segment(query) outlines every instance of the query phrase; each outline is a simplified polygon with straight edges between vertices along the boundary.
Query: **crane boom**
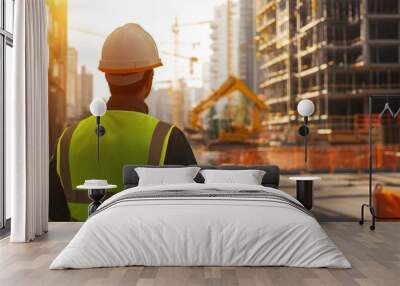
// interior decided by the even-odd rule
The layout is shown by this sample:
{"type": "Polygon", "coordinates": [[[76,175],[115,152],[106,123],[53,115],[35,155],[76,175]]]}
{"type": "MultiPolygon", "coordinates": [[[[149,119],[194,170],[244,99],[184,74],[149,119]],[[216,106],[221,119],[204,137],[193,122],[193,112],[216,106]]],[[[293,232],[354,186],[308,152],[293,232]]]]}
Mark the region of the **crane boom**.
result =
{"type": "MultiPolygon", "coordinates": [[[[171,28],[171,31],[173,35],[174,52],[175,56],[179,54],[179,47],[181,44],[179,37],[180,32],[180,28],[197,26],[211,23],[213,21],[203,21],[187,23],[183,23],[183,24],[179,23],[178,18],[179,17],[175,17],[175,20],[171,28]]],[[[178,82],[179,74],[178,64],[177,59],[179,57],[175,57],[174,66],[174,79],[176,83],[178,82]]],[[[193,73],[193,63],[197,62],[199,60],[198,59],[194,57],[190,57],[189,59],[191,64],[190,65],[190,73],[193,73]]]]}
{"type": "Polygon", "coordinates": [[[184,27],[197,26],[202,25],[209,24],[213,21],[207,20],[203,21],[196,22],[188,23],[179,24],[179,27],[184,27]]]}
{"type": "Polygon", "coordinates": [[[260,118],[256,118],[257,112],[260,112],[268,112],[268,106],[255,94],[249,89],[245,83],[236,77],[230,76],[217,90],[208,97],[202,101],[192,109],[191,114],[191,122],[192,128],[197,129],[201,128],[200,123],[200,115],[206,110],[212,106],[218,101],[225,96],[229,98],[230,94],[234,91],[238,90],[245,96],[251,100],[254,105],[255,110],[258,111],[253,113],[252,131],[256,131],[261,127],[260,118]]]}
{"type": "MultiPolygon", "coordinates": [[[[165,55],[172,56],[176,58],[180,58],[182,59],[189,60],[190,64],[190,70],[193,71],[193,64],[197,62],[198,62],[198,58],[196,57],[185,56],[175,52],[171,52],[160,50],[159,51],[160,53],[165,55]]],[[[96,37],[103,38],[103,39],[107,37],[107,35],[105,34],[86,29],[75,27],[69,27],[69,29],[76,32],[85,34],[90,35],[96,37]]],[[[199,43],[184,43],[187,44],[196,45],[199,43]]]]}

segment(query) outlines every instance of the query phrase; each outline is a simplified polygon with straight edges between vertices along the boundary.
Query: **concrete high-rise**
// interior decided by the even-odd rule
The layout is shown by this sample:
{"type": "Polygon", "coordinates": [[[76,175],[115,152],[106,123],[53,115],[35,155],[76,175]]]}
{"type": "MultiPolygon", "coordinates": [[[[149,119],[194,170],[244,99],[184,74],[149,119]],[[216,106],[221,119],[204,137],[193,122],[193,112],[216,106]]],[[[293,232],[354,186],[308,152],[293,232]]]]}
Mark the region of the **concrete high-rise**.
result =
{"type": "Polygon", "coordinates": [[[77,107],[78,101],[78,89],[77,85],[78,79],[78,54],[76,49],[72,47],[68,47],[68,53],[67,84],[66,107],[67,105],[66,115],[68,123],[71,123],[77,119],[79,115],[77,107]]]}
{"type": "Polygon", "coordinates": [[[258,51],[260,55],[259,64],[259,89],[266,99],[266,103],[270,106],[270,112],[268,120],[268,128],[271,133],[275,132],[278,136],[284,138],[275,138],[279,140],[286,139],[288,129],[287,127],[290,122],[289,118],[293,111],[293,106],[292,102],[296,97],[294,74],[296,65],[294,61],[296,24],[294,16],[295,1],[289,0],[280,1],[272,0],[257,0],[256,15],[257,34],[258,44],[258,51]]]}
{"type": "Polygon", "coordinates": [[[87,70],[85,66],[81,66],[81,69],[79,74],[78,75],[78,97],[77,108],[79,111],[79,117],[82,117],[87,116],[90,114],[89,107],[91,102],[93,98],[93,75],[88,71],[87,70]]]}
{"type": "Polygon", "coordinates": [[[272,134],[282,141],[288,140],[290,134],[295,134],[291,126],[297,128],[299,119],[295,110],[297,103],[302,99],[308,98],[314,101],[317,109],[310,121],[319,137],[325,140],[340,143],[357,139],[357,119],[368,113],[368,95],[400,94],[400,0],[382,0],[378,1],[366,0],[257,0],[257,20],[258,50],[261,55],[260,78],[260,88],[271,108],[271,112],[267,125],[272,134]]]}
{"type": "Polygon", "coordinates": [[[68,62],[67,91],[67,95],[66,99],[67,107],[66,113],[67,123],[70,124],[75,122],[81,119],[89,114],[89,106],[93,98],[93,75],[89,72],[85,66],[81,66],[79,71],[78,68],[78,53],[76,49],[71,46],[68,50],[68,62]]]}
{"type": "Polygon", "coordinates": [[[257,73],[258,75],[256,52],[256,44],[255,40],[256,34],[255,6],[255,1],[251,0],[239,0],[239,51],[238,74],[239,78],[243,80],[254,92],[258,92],[258,84],[257,73]]]}
{"type": "Polygon", "coordinates": [[[239,29],[239,15],[237,2],[233,2],[231,13],[231,50],[228,54],[228,22],[227,4],[223,4],[215,7],[213,20],[211,24],[211,38],[212,42],[211,47],[210,70],[210,85],[213,90],[217,89],[228,77],[228,55],[230,53],[231,73],[239,77],[239,29]]]}
{"type": "Polygon", "coordinates": [[[149,114],[163,121],[168,122],[172,122],[172,118],[171,114],[172,110],[172,98],[171,94],[172,88],[159,88],[152,90],[149,96],[146,100],[146,104],[148,105],[149,110],[149,114]]]}

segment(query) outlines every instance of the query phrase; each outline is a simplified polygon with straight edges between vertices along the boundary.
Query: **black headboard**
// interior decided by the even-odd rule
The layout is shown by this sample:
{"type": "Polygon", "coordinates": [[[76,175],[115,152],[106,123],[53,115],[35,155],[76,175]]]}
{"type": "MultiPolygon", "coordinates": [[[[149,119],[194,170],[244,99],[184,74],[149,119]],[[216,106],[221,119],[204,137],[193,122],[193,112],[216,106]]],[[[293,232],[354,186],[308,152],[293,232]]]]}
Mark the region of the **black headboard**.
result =
{"type": "MultiPolygon", "coordinates": [[[[266,173],[263,178],[262,183],[263,186],[275,188],[279,188],[280,172],[279,167],[274,165],[264,166],[260,165],[256,166],[224,165],[220,166],[198,165],[202,169],[210,169],[233,170],[244,170],[248,169],[257,170],[264,170],[266,173]]],[[[136,167],[153,167],[157,168],[170,167],[168,168],[174,167],[178,168],[186,166],[175,166],[170,165],[166,166],[160,166],[138,165],[125,165],[123,169],[123,179],[124,189],[135,187],[138,185],[139,178],[135,170],[136,167]]],[[[204,183],[204,179],[200,173],[196,176],[195,181],[198,183],[204,183]]]]}

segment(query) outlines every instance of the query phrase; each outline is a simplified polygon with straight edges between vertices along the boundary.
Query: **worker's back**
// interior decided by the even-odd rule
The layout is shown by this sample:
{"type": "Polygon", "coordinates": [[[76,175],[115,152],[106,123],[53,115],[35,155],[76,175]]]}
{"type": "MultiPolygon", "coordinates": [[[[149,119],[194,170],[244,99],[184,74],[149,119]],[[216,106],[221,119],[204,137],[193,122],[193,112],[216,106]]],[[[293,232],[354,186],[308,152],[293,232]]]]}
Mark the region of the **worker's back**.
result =
{"type": "Polygon", "coordinates": [[[50,172],[49,215],[51,220],[58,221],[75,220],[84,221],[87,217],[89,199],[86,191],[78,191],[76,187],[89,179],[107,179],[109,183],[119,185],[114,193],[122,190],[122,169],[125,164],[158,165],[192,165],[197,163],[191,147],[183,132],[179,129],[148,115],[149,110],[145,102],[151,91],[154,73],[154,69],[162,66],[157,47],[153,38],[139,24],[129,23],[114,30],[106,39],[103,45],[99,68],[103,72],[108,83],[111,95],[108,100],[106,108],[99,98],[95,98],[90,107],[92,114],[101,119],[101,125],[105,127],[105,134],[100,137],[100,160],[97,159],[97,151],[96,120],[94,116],[85,119],[64,131],[57,144],[57,155],[52,157],[50,164],[50,172]],[[103,116],[106,109],[110,110],[103,116]]]}
{"type": "Polygon", "coordinates": [[[109,183],[119,185],[115,192],[121,191],[123,186],[122,177],[122,167],[127,164],[146,164],[163,165],[169,138],[172,126],[162,122],[155,118],[143,113],[127,111],[116,111],[110,110],[102,118],[101,124],[105,127],[105,134],[100,137],[100,155],[98,160],[97,153],[96,118],[92,117],[86,118],[75,125],[66,129],[60,138],[57,149],[57,171],[61,179],[72,218],[76,220],[84,220],[87,216],[88,197],[86,192],[75,188],[88,179],[107,179],[109,183]]]}

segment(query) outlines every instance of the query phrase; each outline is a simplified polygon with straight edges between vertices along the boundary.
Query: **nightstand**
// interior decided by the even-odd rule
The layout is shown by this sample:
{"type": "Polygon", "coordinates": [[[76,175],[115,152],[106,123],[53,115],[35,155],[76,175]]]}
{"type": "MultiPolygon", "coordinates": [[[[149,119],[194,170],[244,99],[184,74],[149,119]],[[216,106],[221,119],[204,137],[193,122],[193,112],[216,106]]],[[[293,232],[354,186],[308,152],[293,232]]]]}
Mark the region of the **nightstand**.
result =
{"type": "Polygon", "coordinates": [[[313,182],[321,179],[320,177],[304,176],[298,176],[294,177],[290,177],[289,179],[293,181],[296,181],[296,197],[299,202],[303,204],[303,206],[309,210],[311,210],[313,206],[313,182]]]}
{"type": "Polygon", "coordinates": [[[88,192],[88,196],[92,201],[92,202],[88,207],[88,212],[89,216],[96,211],[103,201],[102,201],[104,198],[106,194],[107,189],[113,189],[118,187],[116,185],[104,184],[95,184],[98,182],[92,183],[90,182],[93,181],[99,181],[97,180],[86,180],[84,185],[77,186],[77,189],[86,189],[88,192]]]}

